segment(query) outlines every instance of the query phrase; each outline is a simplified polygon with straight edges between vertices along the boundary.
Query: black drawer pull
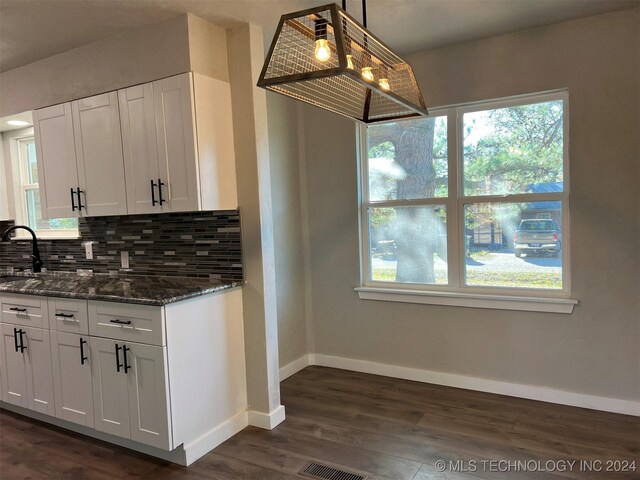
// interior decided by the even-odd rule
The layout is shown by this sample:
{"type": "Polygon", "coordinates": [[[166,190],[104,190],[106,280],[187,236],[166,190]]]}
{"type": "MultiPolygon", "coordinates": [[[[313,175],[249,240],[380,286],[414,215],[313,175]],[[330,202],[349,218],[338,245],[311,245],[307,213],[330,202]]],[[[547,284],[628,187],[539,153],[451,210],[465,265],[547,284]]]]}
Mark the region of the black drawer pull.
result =
{"type": "Polygon", "coordinates": [[[151,186],[152,204],[152,206],[154,206],[159,203],[156,199],[155,196],[155,190],[156,186],[157,186],[153,180],[150,181],[151,186]]]}
{"type": "Polygon", "coordinates": [[[20,348],[18,340],[18,329],[16,328],[14,328],[14,336],[15,352],[18,352],[20,348]]]}
{"type": "Polygon", "coordinates": [[[84,345],[88,342],[81,337],[80,340],[80,347],[81,361],[81,365],[83,365],[86,363],[84,362],[88,360],[88,357],[85,356],[84,349],[84,345]]]}
{"type": "Polygon", "coordinates": [[[120,371],[123,365],[120,362],[119,351],[123,348],[116,344],[115,345],[116,365],[117,372],[121,372],[120,371]]]}
{"type": "Polygon", "coordinates": [[[20,350],[22,354],[27,348],[24,344],[23,334],[24,335],[26,335],[26,331],[23,331],[22,329],[18,329],[18,334],[20,338],[20,350]]]}
{"type": "Polygon", "coordinates": [[[127,358],[127,352],[130,351],[130,347],[129,349],[125,344],[123,347],[124,363],[124,367],[125,375],[131,367],[132,366],[128,365],[127,358]]]}
{"type": "Polygon", "coordinates": [[[65,319],[69,319],[74,318],[74,315],[72,314],[56,313],[55,316],[58,317],[65,319]]]}
{"type": "Polygon", "coordinates": [[[72,211],[74,211],[79,208],[75,205],[75,196],[74,198],[75,193],[73,188],[70,188],[71,197],[72,211]]]}
{"type": "Polygon", "coordinates": [[[86,199],[86,192],[78,187],[77,190],[78,204],[78,208],[77,206],[79,213],[84,207],[86,211],[86,206],[82,204],[82,199],[81,195],[85,195],[85,201],[86,199]]]}
{"type": "Polygon", "coordinates": [[[132,322],[129,320],[125,320],[125,321],[117,319],[113,319],[109,322],[112,323],[122,325],[130,325],[132,322]]]}
{"type": "Polygon", "coordinates": [[[25,308],[12,307],[8,310],[22,313],[27,312],[27,309],[25,308]]]}
{"type": "Polygon", "coordinates": [[[166,185],[165,184],[161,179],[158,179],[159,200],[159,203],[162,207],[163,203],[166,203],[162,195],[162,187],[166,185]]]}

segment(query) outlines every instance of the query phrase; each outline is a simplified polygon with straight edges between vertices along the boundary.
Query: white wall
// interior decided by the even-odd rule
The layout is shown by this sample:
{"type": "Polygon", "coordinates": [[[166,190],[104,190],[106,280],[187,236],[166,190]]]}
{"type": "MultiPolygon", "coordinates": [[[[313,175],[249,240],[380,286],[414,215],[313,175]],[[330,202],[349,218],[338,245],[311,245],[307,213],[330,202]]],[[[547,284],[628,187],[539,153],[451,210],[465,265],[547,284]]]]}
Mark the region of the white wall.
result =
{"type": "Polygon", "coordinates": [[[277,296],[279,350],[281,366],[287,365],[307,352],[307,330],[305,320],[305,271],[300,188],[300,166],[303,156],[298,139],[299,119],[299,104],[293,100],[278,94],[267,92],[267,97],[271,166],[271,174],[277,296]]]}
{"type": "Polygon", "coordinates": [[[248,398],[250,406],[250,423],[256,425],[260,422],[251,418],[261,418],[273,426],[284,419],[284,410],[280,404],[278,344],[278,327],[272,199],[270,143],[267,112],[266,92],[256,86],[264,56],[262,29],[256,26],[247,24],[228,30],[227,35],[233,114],[234,142],[237,174],[238,202],[241,218],[245,283],[243,287],[243,305],[248,398]]]}
{"type": "Polygon", "coordinates": [[[0,117],[30,110],[158,79],[189,71],[190,67],[189,42],[187,14],[140,29],[122,33],[0,74],[0,117]]]}
{"type": "Polygon", "coordinates": [[[0,173],[0,201],[5,201],[4,208],[5,216],[2,215],[4,205],[0,205],[0,219],[9,219],[14,220],[16,213],[16,190],[18,185],[18,180],[16,177],[19,168],[18,161],[18,150],[17,139],[33,136],[34,132],[33,126],[4,132],[1,134],[0,155],[0,166],[2,166],[2,157],[4,160],[4,168],[0,173]],[[4,173],[4,179],[2,178],[4,173]]]}
{"type": "Polygon", "coordinates": [[[415,368],[636,401],[640,400],[640,248],[640,198],[639,194],[640,154],[638,135],[640,124],[640,62],[639,9],[584,19],[410,55],[428,106],[441,106],[568,87],[570,96],[571,216],[573,297],[581,301],[572,315],[548,314],[378,302],[359,300],[353,289],[359,282],[357,182],[355,133],[353,122],[312,107],[304,107],[307,185],[312,292],[312,326],[316,353],[415,368]]]}

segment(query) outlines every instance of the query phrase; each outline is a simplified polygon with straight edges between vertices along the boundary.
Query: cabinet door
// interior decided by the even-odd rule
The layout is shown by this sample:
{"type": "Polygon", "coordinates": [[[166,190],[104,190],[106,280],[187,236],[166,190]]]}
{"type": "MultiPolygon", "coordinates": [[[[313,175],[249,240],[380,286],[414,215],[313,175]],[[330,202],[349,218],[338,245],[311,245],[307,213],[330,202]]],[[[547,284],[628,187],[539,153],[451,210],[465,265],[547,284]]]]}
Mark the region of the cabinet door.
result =
{"type": "Polygon", "coordinates": [[[127,214],[127,208],[123,157],[117,91],[104,94],[72,102],[74,134],[78,167],[79,184],[82,194],[82,216],[99,216],[127,214]]]}
{"type": "Polygon", "coordinates": [[[193,88],[191,72],[153,82],[155,116],[158,146],[160,177],[166,185],[163,188],[163,198],[169,202],[162,206],[164,211],[195,211],[200,209],[199,186],[197,163],[195,133],[195,120],[193,98],[193,88]]]}
{"type": "Polygon", "coordinates": [[[72,196],[71,189],[78,188],[78,179],[71,104],[66,103],[34,111],[33,115],[36,151],[38,162],[38,178],[40,194],[40,200],[43,218],[61,218],[78,216],[78,209],[72,209],[72,196]]]}
{"type": "Polygon", "coordinates": [[[29,408],[27,385],[28,383],[28,372],[27,359],[25,354],[16,349],[16,342],[18,342],[15,331],[22,327],[6,324],[0,324],[2,336],[2,357],[0,360],[0,378],[2,382],[3,400],[8,403],[26,408],[29,408]]]}
{"type": "Polygon", "coordinates": [[[168,381],[166,364],[166,347],[162,347],[131,343],[126,345],[129,349],[126,355],[127,363],[131,368],[128,373],[129,389],[129,403],[131,423],[131,439],[149,445],[171,451],[173,448],[169,425],[170,416],[168,398],[168,381]]]}
{"type": "Polygon", "coordinates": [[[152,84],[148,83],[118,91],[125,171],[128,213],[134,214],[162,212],[157,187],[152,187],[151,182],[157,185],[159,179],[157,142],[153,100],[153,91],[152,84]]]}
{"type": "Polygon", "coordinates": [[[90,342],[93,362],[92,375],[94,407],[94,421],[96,430],[127,438],[130,438],[129,406],[127,376],[122,366],[117,372],[117,363],[123,366],[123,354],[121,349],[116,357],[116,345],[121,348],[123,343],[101,338],[91,337],[90,342]]]}
{"type": "Polygon", "coordinates": [[[54,416],[55,412],[53,381],[52,363],[50,339],[50,331],[38,328],[27,327],[22,329],[27,331],[23,338],[23,343],[26,348],[25,352],[27,363],[27,382],[28,408],[41,413],[54,416]]]}
{"type": "Polygon", "coordinates": [[[91,366],[92,359],[88,336],[52,331],[51,340],[55,401],[55,413],[57,418],[93,428],[94,424],[94,411],[91,366]]]}

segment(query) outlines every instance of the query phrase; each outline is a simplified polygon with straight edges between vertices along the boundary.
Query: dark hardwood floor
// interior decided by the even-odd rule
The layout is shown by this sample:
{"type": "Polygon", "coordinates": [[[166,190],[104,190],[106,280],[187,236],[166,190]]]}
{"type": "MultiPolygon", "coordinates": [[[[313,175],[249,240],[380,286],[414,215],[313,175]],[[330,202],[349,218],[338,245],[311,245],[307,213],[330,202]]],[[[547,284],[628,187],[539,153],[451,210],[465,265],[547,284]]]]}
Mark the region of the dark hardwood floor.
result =
{"type": "Polygon", "coordinates": [[[4,411],[0,412],[0,479],[5,480],[23,479],[240,480],[301,480],[297,473],[312,460],[370,474],[372,479],[415,480],[437,479],[600,478],[640,478],[640,418],[619,415],[320,367],[310,367],[282,382],[282,402],[286,406],[287,420],[272,431],[248,428],[186,469],[4,411]],[[636,472],[606,472],[607,467],[618,471],[623,465],[607,461],[636,461],[636,472]],[[456,461],[468,471],[464,473],[450,471],[456,461]],[[445,460],[446,470],[440,473],[436,467],[438,460],[445,460]],[[520,461],[518,471],[501,460],[520,461]],[[588,464],[594,472],[584,471],[588,464]],[[577,461],[571,468],[567,461],[577,461]],[[550,472],[553,468],[565,470],[550,472]]]}

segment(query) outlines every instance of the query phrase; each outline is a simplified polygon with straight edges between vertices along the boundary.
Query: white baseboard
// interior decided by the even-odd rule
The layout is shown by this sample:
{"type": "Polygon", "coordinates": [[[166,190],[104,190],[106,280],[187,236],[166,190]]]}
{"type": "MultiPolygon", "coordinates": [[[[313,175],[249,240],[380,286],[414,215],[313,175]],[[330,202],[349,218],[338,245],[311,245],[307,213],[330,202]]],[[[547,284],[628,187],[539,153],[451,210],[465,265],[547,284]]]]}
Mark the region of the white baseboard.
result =
{"type": "Polygon", "coordinates": [[[281,369],[281,378],[286,378],[310,365],[317,365],[416,381],[421,382],[467,389],[565,405],[636,416],[640,416],[640,401],[627,400],[566,391],[540,386],[511,383],[475,377],[398,366],[362,360],[319,354],[307,354],[287,365],[281,369]]]}
{"type": "Polygon", "coordinates": [[[269,430],[274,428],[285,420],[285,406],[280,405],[268,414],[252,410],[248,411],[248,423],[250,425],[269,430]]]}
{"type": "Polygon", "coordinates": [[[280,382],[288,378],[308,366],[313,364],[309,361],[312,354],[305,354],[300,357],[292,362],[280,368],[280,382]]]}
{"type": "Polygon", "coordinates": [[[185,465],[188,466],[242,430],[249,425],[248,416],[248,411],[243,411],[205,434],[190,444],[184,446],[185,458],[185,465]]]}

